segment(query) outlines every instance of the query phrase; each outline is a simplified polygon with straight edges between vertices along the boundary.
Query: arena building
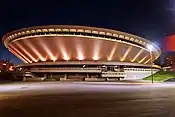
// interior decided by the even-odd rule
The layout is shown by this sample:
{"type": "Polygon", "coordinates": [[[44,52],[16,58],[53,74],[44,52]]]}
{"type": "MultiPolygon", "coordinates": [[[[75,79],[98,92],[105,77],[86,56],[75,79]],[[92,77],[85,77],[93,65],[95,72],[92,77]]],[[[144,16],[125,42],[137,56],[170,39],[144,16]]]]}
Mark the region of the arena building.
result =
{"type": "Polygon", "coordinates": [[[83,80],[100,79],[104,79],[108,80],[113,79],[141,79],[151,74],[151,72],[155,73],[155,72],[159,71],[159,66],[152,64],[154,60],[155,60],[160,56],[161,52],[160,48],[158,47],[150,41],[141,37],[134,35],[114,30],[92,27],[83,26],[63,25],[53,25],[49,26],[42,26],[26,28],[17,30],[9,33],[4,36],[2,40],[6,48],[21,60],[25,63],[16,67],[20,70],[24,70],[30,73],[34,76],[48,78],[58,78],[62,80],[75,79],[83,80]],[[151,46],[151,50],[147,47],[151,46]]]}

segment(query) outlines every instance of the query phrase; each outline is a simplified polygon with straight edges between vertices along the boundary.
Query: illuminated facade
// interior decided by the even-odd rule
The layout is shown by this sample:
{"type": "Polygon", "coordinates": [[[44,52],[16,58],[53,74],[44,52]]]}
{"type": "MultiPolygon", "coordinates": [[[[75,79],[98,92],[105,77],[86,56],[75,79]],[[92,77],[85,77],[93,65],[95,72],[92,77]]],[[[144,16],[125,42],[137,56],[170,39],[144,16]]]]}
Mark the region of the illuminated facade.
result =
{"type": "Polygon", "coordinates": [[[130,34],[118,31],[100,28],[81,26],[59,25],[52,26],[43,26],[27,28],[14,31],[5,35],[2,40],[6,48],[24,62],[26,64],[18,66],[29,70],[34,73],[41,73],[46,75],[50,74],[58,76],[63,74],[67,77],[70,75],[71,78],[76,75],[84,77],[91,77],[89,76],[98,77],[108,77],[108,73],[110,70],[111,77],[117,76],[125,78],[127,76],[124,71],[128,68],[128,70],[133,67],[144,70],[142,72],[150,69],[150,63],[151,61],[150,56],[150,52],[147,48],[148,45],[152,45],[153,49],[151,53],[153,61],[157,59],[160,56],[161,52],[160,48],[153,44],[149,40],[130,34]],[[113,72],[114,76],[111,76],[113,72]]]}

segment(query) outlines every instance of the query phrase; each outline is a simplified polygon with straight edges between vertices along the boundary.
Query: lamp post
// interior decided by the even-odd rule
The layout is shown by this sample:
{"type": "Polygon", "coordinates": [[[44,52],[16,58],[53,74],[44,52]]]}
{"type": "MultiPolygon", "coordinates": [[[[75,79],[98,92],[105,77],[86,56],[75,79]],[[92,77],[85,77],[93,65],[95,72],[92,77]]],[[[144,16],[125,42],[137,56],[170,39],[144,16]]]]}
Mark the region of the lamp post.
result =
{"type": "Polygon", "coordinates": [[[152,45],[148,45],[147,47],[149,51],[150,55],[151,68],[151,73],[152,81],[152,85],[154,83],[153,79],[154,81],[153,74],[153,63],[152,54],[153,46],[152,45]]]}

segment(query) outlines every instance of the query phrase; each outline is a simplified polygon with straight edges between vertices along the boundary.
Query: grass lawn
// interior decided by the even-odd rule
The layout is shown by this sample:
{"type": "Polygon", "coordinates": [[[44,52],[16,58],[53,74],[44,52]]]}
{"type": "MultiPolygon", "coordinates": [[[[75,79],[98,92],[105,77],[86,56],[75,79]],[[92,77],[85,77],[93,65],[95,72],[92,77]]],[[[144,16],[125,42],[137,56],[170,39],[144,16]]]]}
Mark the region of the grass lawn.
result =
{"type": "MultiPolygon", "coordinates": [[[[160,71],[160,72],[155,73],[153,78],[155,82],[156,81],[162,82],[170,78],[175,78],[175,72],[164,72],[160,71]]],[[[147,76],[149,77],[144,78],[144,80],[152,80],[152,76],[147,76]]]]}

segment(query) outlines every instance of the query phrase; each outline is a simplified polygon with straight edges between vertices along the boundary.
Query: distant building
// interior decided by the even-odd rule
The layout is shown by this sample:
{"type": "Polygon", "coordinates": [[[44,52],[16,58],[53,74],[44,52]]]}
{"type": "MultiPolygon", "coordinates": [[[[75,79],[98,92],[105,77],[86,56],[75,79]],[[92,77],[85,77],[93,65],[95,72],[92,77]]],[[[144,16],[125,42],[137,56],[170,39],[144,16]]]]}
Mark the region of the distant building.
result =
{"type": "Polygon", "coordinates": [[[174,62],[175,58],[175,57],[171,56],[166,56],[164,59],[164,66],[172,66],[174,62]]]}
{"type": "Polygon", "coordinates": [[[163,38],[162,47],[162,53],[163,51],[162,56],[162,69],[165,71],[175,71],[175,45],[174,47],[175,43],[175,35],[171,35],[169,36],[164,39],[163,38]]]}
{"type": "Polygon", "coordinates": [[[164,56],[163,65],[164,67],[171,66],[175,64],[175,54],[173,53],[166,53],[164,56]]]}
{"type": "Polygon", "coordinates": [[[166,53],[166,55],[164,57],[163,63],[162,67],[163,71],[175,71],[175,54],[173,53],[166,53]]]}
{"type": "Polygon", "coordinates": [[[7,72],[14,71],[14,64],[9,62],[9,61],[4,60],[0,60],[0,72],[7,72]]]}

